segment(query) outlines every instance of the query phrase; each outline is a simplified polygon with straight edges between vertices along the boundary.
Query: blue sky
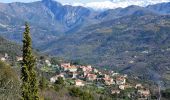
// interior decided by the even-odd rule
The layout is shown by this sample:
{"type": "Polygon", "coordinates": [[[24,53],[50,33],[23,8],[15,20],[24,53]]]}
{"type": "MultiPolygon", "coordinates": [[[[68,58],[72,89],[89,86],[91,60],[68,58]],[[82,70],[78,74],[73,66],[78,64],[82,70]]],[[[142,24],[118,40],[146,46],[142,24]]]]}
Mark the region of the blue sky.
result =
{"type": "MultiPolygon", "coordinates": [[[[36,1],[36,0],[0,0],[0,2],[10,3],[10,2],[33,2],[33,1],[36,1]]],[[[39,1],[37,0],[37,1],[39,1]]]]}
{"type": "MultiPolygon", "coordinates": [[[[123,2],[123,1],[133,1],[136,2],[136,1],[146,1],[146,0],[55,0],[61,2],[61,3],[74,3],[74,2],[79,2],[79,3],[89,3],[89,2],[117,1],[118,2],[118,1],[122,1],[123,2]]],[[[40,1],[40,0],[0,0],[0,2],[6,2],[6,3],[9,3],[9,2],[33,2],[33,1],[40,1]]],[[[160,2],[163,2],[163,1],[168,1],[168,0],[159,0],[160,2]]],[[[157,0],[148,0],[148,1],[157,1],[157,0]]],[[[169,1],[170,1],[170,0],[169,1]]]]}
{"type": "MultiPolygon", "coordinates": [[[[104,1],[108,1],[106,0],[55,0],[63,3],[67,3],[78,2],[86,3],[89,2],[93,2],[104,1]]],[[[7,2],[5,3],[14,2],[28,2],[39,1],[41,0],[0,0],[0,2],[7,2]]]]}

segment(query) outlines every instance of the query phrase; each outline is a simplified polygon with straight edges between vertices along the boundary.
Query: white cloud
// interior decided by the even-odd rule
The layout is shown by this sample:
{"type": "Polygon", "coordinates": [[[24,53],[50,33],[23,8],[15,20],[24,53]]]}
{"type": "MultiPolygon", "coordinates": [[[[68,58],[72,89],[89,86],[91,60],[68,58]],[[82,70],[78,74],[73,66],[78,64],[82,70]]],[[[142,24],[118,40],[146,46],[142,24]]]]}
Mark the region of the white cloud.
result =
{"type": "Polygon", "coordinates": [[[81,3],[73,3],[72,6],[85,6],[85,4],[81,3]]]}
{"type": "Polygon", "coordinates": [[[170,0],[108,0],[106,1],[97,2],[81,3],[74,3],[76,2],[71,3],[71,5],[76,6],[82,6],[92,8],[97,10],[108,9],[114,9],[120,7],[124,8],[131,5],[145,6],[159,3],[166,2],[170,2],[170,0]]]}

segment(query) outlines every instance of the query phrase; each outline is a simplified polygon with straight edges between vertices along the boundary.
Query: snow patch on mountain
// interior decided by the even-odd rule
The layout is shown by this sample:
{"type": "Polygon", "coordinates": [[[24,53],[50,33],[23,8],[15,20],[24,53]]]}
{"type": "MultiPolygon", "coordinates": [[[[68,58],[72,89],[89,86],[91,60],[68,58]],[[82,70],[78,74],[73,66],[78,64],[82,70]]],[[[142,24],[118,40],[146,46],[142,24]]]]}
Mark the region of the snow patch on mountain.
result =
{"type": "MultiPolygon", "coordinates": [[[[90,2],[86,3],[74,2],[68,5],[77,6],[82,6],[95,9],[96,10],[111,9],[119,8],[119,7],[123,8],[127,7],[131,5],[135,5],[144,7],[149,5],[158,4],[156,3],[170,2],[170,0],[106,0],[106,1],[104,0],[101,2],[102,1],[98,2],[90,2]]],[[[67,5],[69,4],[64,4],[67,5]]]]}

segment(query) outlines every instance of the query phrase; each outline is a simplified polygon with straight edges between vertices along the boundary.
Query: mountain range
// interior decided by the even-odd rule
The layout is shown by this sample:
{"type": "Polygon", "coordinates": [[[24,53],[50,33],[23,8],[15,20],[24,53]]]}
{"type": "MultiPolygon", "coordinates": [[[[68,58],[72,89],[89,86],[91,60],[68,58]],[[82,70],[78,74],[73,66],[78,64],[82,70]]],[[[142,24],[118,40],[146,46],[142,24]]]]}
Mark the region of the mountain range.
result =
{"type": "Polygon", "coordinates": [[[169,14],[169,7],[170,3],[166,3],[145,7],[147,8],[136,6],[130,6],[126,8],[120,8],[109,10],[103,12],[99,11],[94,11],[84,7],[78,6],[63,5],[55,1],[51,0],[44,0],[40,1],[31,3],[18,3],[20,2],[4,4],[6,3],[0,3],[0,16],[1,14],[0,22],[1,34],[4,36],[17,41],[21,41],[21,34],[23,30],[23,25],[27,20],[31,25],[32,29],[33,37],[36,42],[35,46],[39,45],[44,44],[44,40],[48,42],[47,38],[51,40],[52,39],[57,39],[59,35],[63,35],[63,33],[75,33],[78,29],[82,29],[84,27],[95,24],[100,23],[104,21],[110,20],[121,17],[131,15],[136,13],[141,14],[150,14],[150,13],[159,15],[160,14],[169,14]],[[165,8],[167,9],[162,9],[165,8]]]}
{"type": "Polygon", "coordinates": [[[31,26],[31,30],[33,41],[34,48],[39,49],[41,52],[49,54],[49,55],[61,57],[70,60],[79,60],[92,65],[99,67],[109,68],[117,70],[123,73],[126,73],[137,76],[142,79],[154,80],[154,81],[159,83],[163,81],[163,86],[170,86],[170,79],[169,81],[170,73],[169,61],[170,53],[170,3],[162,3],[154,5],[143,7],[133,5],[125,8],[121,8],[111,9],[103,11],[95,11],[91,9],[80,6],[63,5],[55,1],[49,0],[43,0],[38,2],[26,3],[0,3],[0,35],[7,39],[15,41],[21,44],[22,37],[22,33],[24,30],[24,25],[25,21],[29,22],[31,26]]]}

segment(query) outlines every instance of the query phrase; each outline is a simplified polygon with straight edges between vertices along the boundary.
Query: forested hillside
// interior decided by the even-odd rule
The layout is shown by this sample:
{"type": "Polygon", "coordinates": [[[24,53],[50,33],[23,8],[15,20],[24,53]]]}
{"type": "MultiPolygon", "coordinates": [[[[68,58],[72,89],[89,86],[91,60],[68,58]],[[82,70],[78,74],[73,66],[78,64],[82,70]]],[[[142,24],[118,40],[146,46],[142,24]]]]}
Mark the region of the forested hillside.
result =
{"type": "Polygon", "coordinates": [[[22,53],[21,48],[22,50],[21,46],[13,42],[8,40],[1,37],[0,38],[0,54],[3,55],[6,53],[10,55],[9,56],[13,57],[20,56],[21,56],[22,53]]]}

